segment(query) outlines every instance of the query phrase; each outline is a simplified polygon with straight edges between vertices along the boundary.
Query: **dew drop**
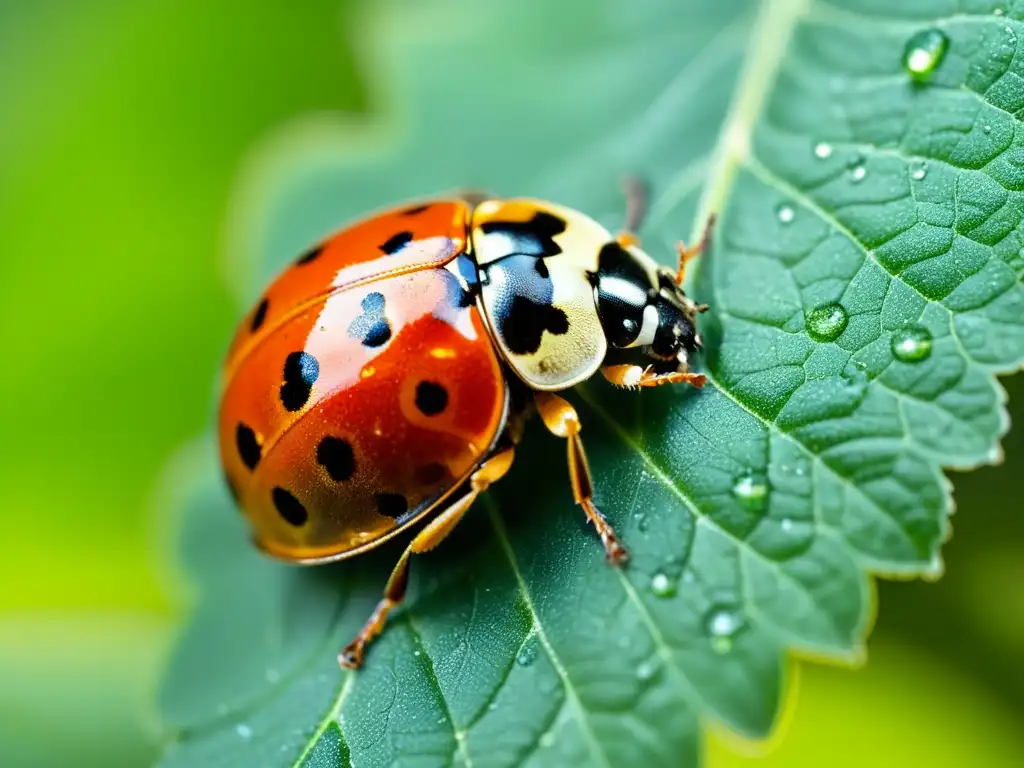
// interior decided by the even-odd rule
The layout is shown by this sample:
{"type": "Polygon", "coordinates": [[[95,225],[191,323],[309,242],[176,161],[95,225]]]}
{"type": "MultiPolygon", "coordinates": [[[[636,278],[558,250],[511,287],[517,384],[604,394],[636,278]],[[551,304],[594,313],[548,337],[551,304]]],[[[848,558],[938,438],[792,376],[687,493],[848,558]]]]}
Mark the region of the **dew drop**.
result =
{"type": "Polygon", "coordinates": [[[789,224],[795,219],[795,211],[791,206],[783,204],[776,209],[776,213],[779,221],[783,224],[789,224]]]}
{"type": "Polygon", "coordinates": [[[905,45],[902,59],[904,67],[911,79],[917,82],[927,82],[941,62],[948,47],[948,37],[940,30],[933,28],[917,32],[908,39],[905,45]]]}
{"type": "Polygon", "coordinates": [[[250,739],[253,734],[252,728],[248,725],[243,723],[239,723],[235,728],[237,735],[244,739],[250,739]]]}
{"type": "Polygon", "coordinates": [[[705,621],[705,627],[710,639],[712,649],[717,653],[726,653],[731,650],[734,638],[742,628],[744,621],[742,615],[733,608],[725,607],[716,607],[709,612],[705,621]]]}
{"type": "Polygon", "coordinates": [[[642,681],[646,681],[651,679],[657,671],[657,664],[649,659],[640,664],[637,669],[636,674],[637,678],[642,681]]]}
{"type": "Polygon", "coordinates": [[[794,524],[792,520],[788,518],[785,518],[780,521],[780,526],[781,530],[785,533],[791,532],[793,528],[794,524]]]}
{"type": "Polygon", "coordinates": [[[276,669],[270,668],[266,670],[265,677],[268,683],[274,684],[280,680],[280,673],[276,669]]]}
{"type": "Polygon", "coordinates": [[[919,181],[924,179],[927,173],[927,166],[923,163],[915,167],[911,172],[911,179],[919,181]]]}
{"type": "Polygon", "coordinates": [[[827,159],[832,155],[833,151],[832,147],[830,144],[823,142],[819,142],[814,148],[814,153],[817,158],[822,159],[827,159]]]}
{"type": "Polygon", "coordinates": [[[516,660],[517,664],[524,667],[529,666],[535,662],[538,655],[538,645],[535,636],[531,636],[526,641],[517,655],[516,660]]]}
{"type": "Polygon", "coordinates": [[[850,172],[851,181],[854,183],[860,183],[866,176],[867,171],[864,165],[860,164],[853,167],[850,172]]]}
{"type": "Polygon", "coordinates": [[[930,356],[932,349],[932,335],[925,327],[918,325],[912,325],[898,331],[892,336],[891,347],[892,353],[899,361],[907,363],[915,363],[923,361],[930,356]]]}
{"type": "Polygon", "coordinates": [[[805,322],[808,333],[815,341],[824,343],[831,342],[838,338],[846,327],[849,319],[846,311],[839,303],[828,303],[817,307],[806,314],[805,322]]]}
{"type": "Polygon", "coordinates": [[[991,125],[986,123],[982,127],[983,132],[986,134],[990,134],[992,129],[991,125]]]}
{"type": "Polygon", "coordinates": [[[553,746],[555,742],[555,737],[553,732],[546,732],[540,737],[539,742],[540,746],[544,748],[549,748],[553,746]]]}
{"type": "Polygon", "coordinates": [[[767,501],[768,493],[768,487],[766,479],[762,476],[751,473],[747,473],[738,478],[731,489],[732,495],[747,509],[754,512],[759,512],[763,510],[767,501]]]}
{"type": "Polygon", "coordinates": [[[664,598],[673,597],[676,593],[676,583],[671,577],[662,572],[658,572],[651,578],[650,589],[653,594],[658,597],[664,598]]]}
{"type": "Polygon", "coordinates": [[[684,584],[689,584],[694,583],[695,577],[692,571],[686,570],[682,575],[682,580],[684,584]]]}
{"type": "Polygon", "coordinates": [[[488,705],[488,711],[492,711],[492,712],[497,710],[498,706],[496,702],[493,702],[488,705]]]}

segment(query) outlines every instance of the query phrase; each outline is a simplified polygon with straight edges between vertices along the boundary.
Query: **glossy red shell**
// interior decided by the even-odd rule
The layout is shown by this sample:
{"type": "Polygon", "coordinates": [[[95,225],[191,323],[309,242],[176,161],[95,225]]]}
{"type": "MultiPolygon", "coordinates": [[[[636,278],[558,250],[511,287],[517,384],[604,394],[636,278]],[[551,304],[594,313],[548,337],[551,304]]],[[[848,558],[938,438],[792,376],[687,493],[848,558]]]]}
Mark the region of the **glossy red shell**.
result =
{"type": "Polygon", "coordinates": [[[281,274],[240,327],[228,355],[218,428],[222,461],[228,480],[264,549],[287,560],[314,561],[349,556],[378,544],[433,509],[473,471],[496,440],[507,418],[508,394],[501,366],[480,313],[466,293],[452,261],[465,251],[469,208],[460,201],[442,201],[418,208],[386,213],[363,221],[335,235],[281,274]]]}

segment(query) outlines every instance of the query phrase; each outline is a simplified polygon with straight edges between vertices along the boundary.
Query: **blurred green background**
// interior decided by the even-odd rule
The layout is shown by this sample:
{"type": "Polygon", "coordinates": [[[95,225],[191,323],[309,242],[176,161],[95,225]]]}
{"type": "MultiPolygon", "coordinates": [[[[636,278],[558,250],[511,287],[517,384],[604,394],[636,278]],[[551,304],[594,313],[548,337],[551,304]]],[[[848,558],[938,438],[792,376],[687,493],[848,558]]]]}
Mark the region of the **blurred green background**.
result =
{"type": "MultiPolygon", "coordinates": [[[[291,118],[319,110],[372,111],[352,45],[359,40],[356,1],[316,0],[286,4],[270,0],[28,0],[0,3],[0,324],[8,374],[0,378],[0,484],[4,529],[0,573],[0,766],[152,764],[160,741],[150,699],[183,609],[155,487],[161,469],[179,446],[205,428],[212,409],[213,379],[236,313],[222,281],[224,224],[233,184],[253,146],[291,118]]],[[[880,621],[870,644],[871,664],[859,673],[805,665],[784,741],[767,758],[737,755],[738,745],[714,739],[711,766],[1018,765],[1024,743],[1024,510],[1016,478],[1024,474],[1024,437],[1012,433],[1005,442],[1007,465],[954,476],[958,507],[954,538],[945,551],[948,575],[936,585],[917,582],[880,585],[880,621]]],[[[1009,379],[1012,412],[1024,421],[1024,382],[1009,379]]]]}

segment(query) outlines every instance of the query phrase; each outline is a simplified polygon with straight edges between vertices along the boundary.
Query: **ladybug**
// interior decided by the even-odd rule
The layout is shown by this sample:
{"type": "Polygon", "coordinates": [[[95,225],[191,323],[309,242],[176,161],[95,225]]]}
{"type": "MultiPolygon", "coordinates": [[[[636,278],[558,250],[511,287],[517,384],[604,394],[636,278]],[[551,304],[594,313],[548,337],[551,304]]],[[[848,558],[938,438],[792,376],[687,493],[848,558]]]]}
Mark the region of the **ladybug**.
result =
{"type": "Polygon", "coordinates": [[[610,562],[623,564],[627,552],[593,501],[593,483],[580,436],[581,423],[572,405],[557,394],[601,372],[614,386],[637,388],[681,382],[701,388],[706,377],[689,371],[690,357],[701,345],[694,318],[708,307],[694,303],[681,289],[687,261],[705,248],[711,223],[697,248],[678,247],[679,269],[661,268],[640,247],[636,232],[644,207],[642,186],[630,185],[625,230],[615,237],[584,213],[536,199],[490,199],[470,195],[429,201],[372,215],[312,246],[278,276],[238,327],[226,357],[218,422],[220,456],[229,488],[251,524],[256,545],[271,556],[302,564],[328,563],[368,551],[418,522],[425,522],[395,566],[380,602],[360,633],[339,655],[340,665],[355,669],[406,591],[410,556],[433,549],[454,528],[481,493],[509,471],[525,418],[537,413],[549,431],[567,441],[569,478],[574,497],[598,532],[610,562]]]}

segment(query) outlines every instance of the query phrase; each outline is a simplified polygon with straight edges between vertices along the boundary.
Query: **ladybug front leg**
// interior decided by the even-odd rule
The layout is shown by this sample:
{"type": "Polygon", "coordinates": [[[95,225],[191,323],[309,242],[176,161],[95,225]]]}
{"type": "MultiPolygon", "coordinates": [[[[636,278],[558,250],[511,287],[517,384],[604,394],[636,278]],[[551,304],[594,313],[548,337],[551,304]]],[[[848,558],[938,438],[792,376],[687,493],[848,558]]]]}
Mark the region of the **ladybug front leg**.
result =
{"type": "MultiPolygon", "coordinates": [[[[712,214],[707,219],[701,240],[694,246],[687,246],[681,241],[676,242],[676,247],[678,258],[678,264],[675,279],[676,285],[682,287],[685,280],[687,263],[707,249],[710,242],[711,233],[716,219],[716,215],[712,214]]],[[[705,311],[705,307],[699,311],[705,311]]]]}
{"type": "Polygon", "coordinates": [[[707,377],[702,374],[675,371],[663,373],[655,373],[651,367],[643,368],[637,365],[622,364],[605,366],[601,369],[603,376],[611,383],[616,386],[626,388],[644,388],[658,386],[665,384],[686,383],[699,389],[705,385],[707,377]]]}
{"type": "Polygon", "coordinates": [[[338,656],[339,664],[344,668],[355,669],[361,666],[366,646],[381,633],[389,615],[402,601],[406,592],[411,555],[426,552],[436,547],[455,527],[480,494],[508,472],[513,460],[514,453],[511,447],[485,461],[470,477],[470,491],[453,503],[420,531],[405,550],[394,568],[385,588],[384,596],[358,635],[338,656]]]}
{"type": "Polygon", "coordinates": [[[595,526],[604,546],[607,558],[613,564],[622,564],[628,559],[628,555],[611,526],[593,503],[593,486],[591,474],[580,436],[581,426],[577,413],[570,403],[557,395],[547,392],[536,392],[535,399],[539,413],[545,425],[554,435],[567,439],[569,475],[574,499],[584,510],[591,523],[595,526]]]}

